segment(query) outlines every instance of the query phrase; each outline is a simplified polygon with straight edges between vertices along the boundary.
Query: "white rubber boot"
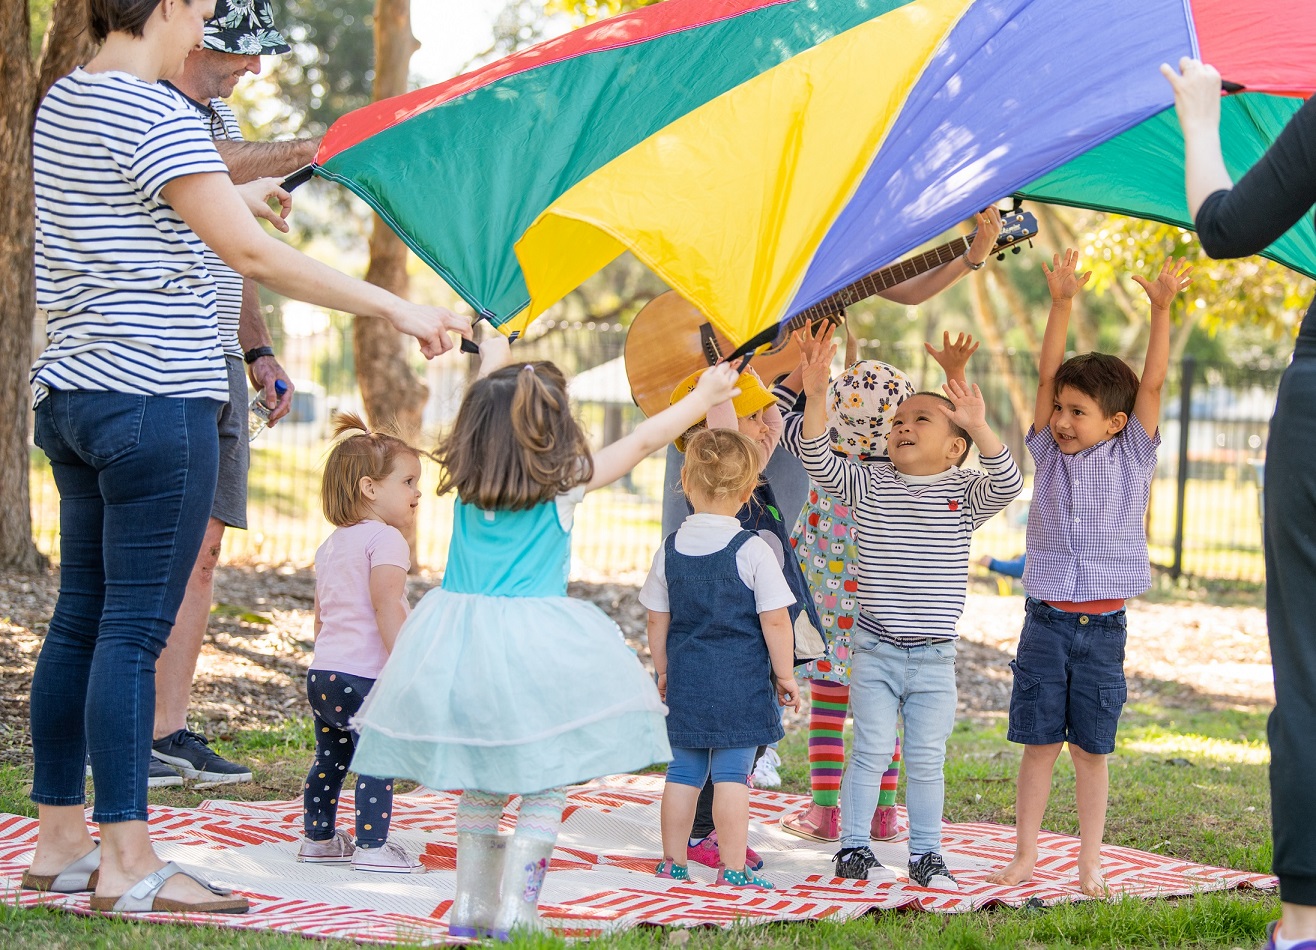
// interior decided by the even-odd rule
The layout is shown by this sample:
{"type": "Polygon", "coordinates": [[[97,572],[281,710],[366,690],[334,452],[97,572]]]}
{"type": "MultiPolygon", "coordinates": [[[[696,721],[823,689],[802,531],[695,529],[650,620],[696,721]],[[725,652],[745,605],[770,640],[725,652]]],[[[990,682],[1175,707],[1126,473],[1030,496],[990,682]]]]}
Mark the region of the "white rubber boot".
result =
{"type": "Polygon", "coordinates": [[[449,917],[449,931],[451,936],[471,938],[489,937],[493,932],[495,919],[499,908],[499,897],[507,840],[505,836],[462,832],[457,835],[456,893],[449,917]]]}
{"type": "Polygon", "coordinates": [[[551,859],[554,843],[514,834],[507,846],[501,885],[498,911],[494,921],[493,934],[497,939],[506,940],[513,930],[542,931],[546,929],[539,916],[538,909],[540,893],[551,859]]]}

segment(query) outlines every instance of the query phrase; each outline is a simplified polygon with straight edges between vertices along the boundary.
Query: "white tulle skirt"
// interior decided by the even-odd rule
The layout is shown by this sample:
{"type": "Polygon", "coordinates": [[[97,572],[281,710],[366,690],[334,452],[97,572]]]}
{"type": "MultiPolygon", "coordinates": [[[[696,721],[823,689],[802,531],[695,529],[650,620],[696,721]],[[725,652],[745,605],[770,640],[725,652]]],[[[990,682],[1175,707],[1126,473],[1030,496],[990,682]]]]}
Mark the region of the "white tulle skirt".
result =
{"type": "Polygon", "coordinates": [[[665,724],[666,710],[650,677],[613,622],[593,604],[566,597],[519,598],[464,594],[436,589],[426,595],[403,626],[392,653],[355,722],[361,735],[351,768],[361,774],[412,779],[437,789],[473,788],[510,794],[530,792],[638,769],[671,759],[665,724]]]}

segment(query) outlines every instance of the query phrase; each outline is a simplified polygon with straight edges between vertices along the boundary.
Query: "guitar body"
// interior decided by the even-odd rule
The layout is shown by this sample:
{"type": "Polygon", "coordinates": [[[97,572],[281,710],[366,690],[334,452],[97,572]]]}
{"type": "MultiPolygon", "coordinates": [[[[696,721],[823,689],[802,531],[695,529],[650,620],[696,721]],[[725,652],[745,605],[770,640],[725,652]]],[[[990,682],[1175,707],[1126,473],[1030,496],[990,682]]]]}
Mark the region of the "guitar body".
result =
{"type": "MultiPolygon", "coordinates": [[[[652,300],[636,315],[625,340],[624,360],[633,398],[647,417],[668,407],[672,390],[689,375],[721,360],[734,349],[729,342],[715,330],[699,310],[674,291],[667,291],[652,300]]],[[[751,365],[769,387],[795,369],[799,361],[799,345],[787,334],[768,349],[754,356],[751,365]]]]}

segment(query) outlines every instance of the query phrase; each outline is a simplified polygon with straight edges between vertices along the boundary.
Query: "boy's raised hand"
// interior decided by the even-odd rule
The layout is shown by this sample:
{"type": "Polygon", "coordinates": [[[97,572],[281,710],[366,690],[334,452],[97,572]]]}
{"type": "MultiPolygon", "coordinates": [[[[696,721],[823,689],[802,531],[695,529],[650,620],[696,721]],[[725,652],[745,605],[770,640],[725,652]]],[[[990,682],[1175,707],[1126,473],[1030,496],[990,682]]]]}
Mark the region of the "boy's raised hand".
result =
{"type": "Polygon", "coordinates": [[[804,395],[810,399],[825,399],[830,378],[831,362],[838,348],[832,339],[832,326],[813,333],[801,331],[795,335],[801,351],[800,371],[804,395]]]}
{"type": "Polygon", "coordinates": [[[1140,275],[1135,275],[1131,278],[1142,287],[1147,294],[1154,309],[1168,310],[1175,296],[1189,286],[1191,282],[1192,265],[1184,258],[1176,259],[1170,256],[1164,263],[1155,280],[1150,281],[1140,275]]]}
{"type": "Polygon", "coordinates": [[[1041,265],[1044,272],[1053,301],[1063,301],[1072,299],[1091,277],[1091,271],[1087,271],[1079,275],[1075,274],[1079,253],[1071,248],[1066,248],[1063,256],[1058,253],[1054,254],[1051,268],[1043,261],[1041,265]]]}
{"type": "Polygon", "coordinates": [[[970,358],[979,347],[979,343],[969,334],[959,333],[954,343],[951,342],[948,331],[943,331],[943,348],[938,350],[930,343],[925,342],[925,349],[943,369],[948,380],[963,380],[965,368],[970,358]]]}
{"type": "Polygon", "coordinates": [[[942,389],[955,405],[954,411],[943,404],[939,404],[939,408],[948,418],[971,434],[986,427],[986,411],[985,402],[977,385],[970,385],[965,382],[952,379],[942,389]]]}

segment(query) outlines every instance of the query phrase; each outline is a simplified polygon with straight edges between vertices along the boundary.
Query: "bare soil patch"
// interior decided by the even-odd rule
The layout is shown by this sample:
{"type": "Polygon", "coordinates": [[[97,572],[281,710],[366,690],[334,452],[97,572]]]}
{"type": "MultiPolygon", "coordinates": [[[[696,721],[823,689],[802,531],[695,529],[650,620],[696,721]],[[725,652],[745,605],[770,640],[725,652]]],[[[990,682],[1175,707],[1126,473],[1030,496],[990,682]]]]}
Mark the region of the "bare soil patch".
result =
{"type": "MultiPolygon", "coordinates": [[[[304,673],[312,654],[314,577],[309,570],[224,567],[217,575],[216,603],[194,686],[193,726],[219,738],[236,730],[276,724],[305,712],[304,673]]],[[[1273,685],[1263,610],[1253,607],[1228,607],[1197,603],[1134,603],[1129,610],[1128,670],[1131,702],[1154,700],[1163,705],[1190,708],[1265,708],[1273,703],[1273,685]]],[[[0,761],[19,762],[28,758],[27,719],[31,675],[57,595],[58,571],[41,575],[0,577],[0,761]]],[[[972,590],[960,626],[962,641],[958,668],[961,714],[987,718],[1006,715],[1011,683],[1009,667],[1023,616],[1023,599],[972,590]]],[[[636,585],[608,582],[572,583],[570,594],[591,600],[617,621],[629,643],[646,663],[645,612],[636,599],[636,585]]],[[[437,577],[423,576],[412,580],[412,602],[437,583],[437,577]]]]}

